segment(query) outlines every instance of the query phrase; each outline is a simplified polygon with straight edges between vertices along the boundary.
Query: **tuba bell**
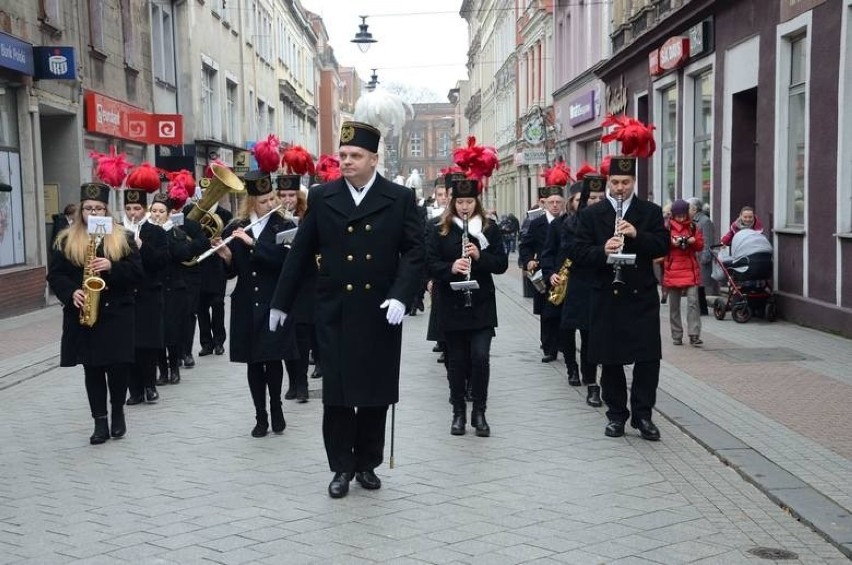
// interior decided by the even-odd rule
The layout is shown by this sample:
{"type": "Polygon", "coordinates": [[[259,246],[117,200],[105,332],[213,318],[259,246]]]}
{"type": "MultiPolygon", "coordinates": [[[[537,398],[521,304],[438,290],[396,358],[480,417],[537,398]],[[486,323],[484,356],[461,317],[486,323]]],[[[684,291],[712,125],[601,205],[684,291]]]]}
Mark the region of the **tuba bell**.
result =
{"type": "MultiPolygon", "coordinates": [[[[205,236],[210,239],[216,238],[222,233],[224,226],[220,217],[212,212],[213,208],[224,195],[229,193],[239,195],[245,192],[244,184],[238,176],[225,166],[213,163],[208,166],[214,176],[210,179],[204,178],[199,183],[201,187],[205,189],[202,198],[196,202],[186,217],[191,220],[198,221],[205,236]]],[[[187,266],[192,266],[198,263],[197,257],[183,263],[187,266]]]]}

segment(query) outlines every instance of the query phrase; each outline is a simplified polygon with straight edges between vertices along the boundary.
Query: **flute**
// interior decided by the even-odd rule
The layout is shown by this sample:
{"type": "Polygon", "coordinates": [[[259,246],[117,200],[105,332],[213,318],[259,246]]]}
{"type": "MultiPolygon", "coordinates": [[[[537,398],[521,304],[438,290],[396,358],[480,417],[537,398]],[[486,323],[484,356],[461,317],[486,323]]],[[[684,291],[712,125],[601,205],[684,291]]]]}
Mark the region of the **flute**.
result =
{"type": "MultiPolygon", "coordinates": [[[[620,232],[618,228],[618,223],[622,220],[623,214],[623,197],[619,194],[616,199],[617,204],[616,208],[615,231],[614,235],[621,238],[621,245],[616,253],[622,253],[624,242],[624,236],[620,232]]],[[[614,275],[613,284],[624,284],[622,277],[622,266],[620,262],[616,262],[613,266],[614,275]]]]}
{"type": "MultiPolygon", "coordinates": [[[[462,251],[462,258],[468,259],[468,270],[466,274],[466,281],[470,282],[471,274],[471,261],[467,253],[466,248],[469,242],[468,225],[468,215],[464,213],[463,218],[462,251]]],[[[472,307],[472,290],[468,287],[464,289],[465,295],[465,302],[464,306],[468,308],[472,307]]]]}
{"type": "MultiPolygon", "coordinates": [[[[232,234],[227,237],[219,244],[209,249],[197,257],[196,264],[199,263],[212,255],[218,250],[224,247],[234,239],[236,235],[232,234]]],[[[245,232],[255,225],[263,221],[274,213],[281,209],[283,205],[278,205],[267,213],[260,217],[243,228],[245,232]]]]}

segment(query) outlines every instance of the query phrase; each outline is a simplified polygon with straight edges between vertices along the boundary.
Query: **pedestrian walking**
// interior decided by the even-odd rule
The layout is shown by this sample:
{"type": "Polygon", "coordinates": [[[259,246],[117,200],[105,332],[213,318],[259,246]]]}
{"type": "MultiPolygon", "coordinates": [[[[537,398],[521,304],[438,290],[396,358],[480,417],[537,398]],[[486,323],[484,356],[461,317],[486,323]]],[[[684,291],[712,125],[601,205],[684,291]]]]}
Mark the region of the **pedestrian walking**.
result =
{"type": "Polygon", "coordinates": [[[675,345],[683,345],[683,327],[680,309],[682,296],[687,298],[687,332],[691,346],[698,346],[703,343],[700,338],[701,326],[698,291],[701,279],[700,268],[696,254],[704,247],[703,234],[691,219],[689,213],[689,204],[681,198],[673,202],[671,209],[672,214],[669,225],[670,241],[670,249],[665,259],[664,284],[668,290],[669,300],[669,315],[672,340],[675,345]]]}
{"type": "Polygon", "coordinates": [[[700,198],[691,198],[687,200],[690,207],[690,217],[702,234],[705,246],[697,253],[697,257],[701,272],[701,278],[698,289],[699,295],[699,309],[702,316],[709,315],[707,295],[718,295],[718,283],[712,276],[713,257],[710,247],[717,238],[715,225],[712,221],[700,198]]]}
{"type": "Polygon", "coordinates": [[[367,123],[348,121],[342,125],[339,152],[342,178],[310,189],[307,212],[300,226],[275,290],[269,322],[272,327],[286,320],[294,305],[305,269],[320,256],[316,288],[315,318],[323,379],[323,436],[330,469],[335,473],[327,491],[332,498],[346,497],[353,477],[366,489],[380,489],[381,482],[374,470],[383,460],[387,409],[398,401],[402,329],[401,322],[420,285],[424,262],[423,222],[412,190],[388,181],[377,173],[380,131],[367,123]]]}

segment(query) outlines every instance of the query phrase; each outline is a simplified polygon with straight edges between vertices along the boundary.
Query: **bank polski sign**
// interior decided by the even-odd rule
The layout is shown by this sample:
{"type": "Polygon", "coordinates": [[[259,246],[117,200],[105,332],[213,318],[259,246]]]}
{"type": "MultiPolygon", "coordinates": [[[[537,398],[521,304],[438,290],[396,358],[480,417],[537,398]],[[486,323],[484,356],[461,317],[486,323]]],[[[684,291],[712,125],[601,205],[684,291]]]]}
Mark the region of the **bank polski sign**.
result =
{"type": "Polygon", "coordinates": [[[2,32],[0,32],[0,67],[11,69],[25,75],[33,75],[33,49],[32,45],[2,32]]]}

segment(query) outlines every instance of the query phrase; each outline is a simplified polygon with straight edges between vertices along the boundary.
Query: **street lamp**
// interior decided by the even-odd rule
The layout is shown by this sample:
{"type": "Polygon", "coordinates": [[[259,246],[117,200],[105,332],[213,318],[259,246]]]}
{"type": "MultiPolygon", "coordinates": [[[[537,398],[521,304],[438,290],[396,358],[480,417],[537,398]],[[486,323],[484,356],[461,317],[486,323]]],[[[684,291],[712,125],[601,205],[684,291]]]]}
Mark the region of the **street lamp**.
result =
{"type": "Polygon", "coordinates": [[[379,82],[376,72],[378,70],[374,68],[371,75],[370,80],[365,87],[370,91],[374,91],[377,86],[379,82]]]}
{"type": "Polygon", "coordinates": [[[368,24],[366,24],[366,18],[369,16],[358,16],[362,19],[362,22],[359,26],[360,31],[356,33],[354,38],[350,41],[356,44],[362,53],[366,53],[372,44],[377,42],[368,31],[368,24]]]}

